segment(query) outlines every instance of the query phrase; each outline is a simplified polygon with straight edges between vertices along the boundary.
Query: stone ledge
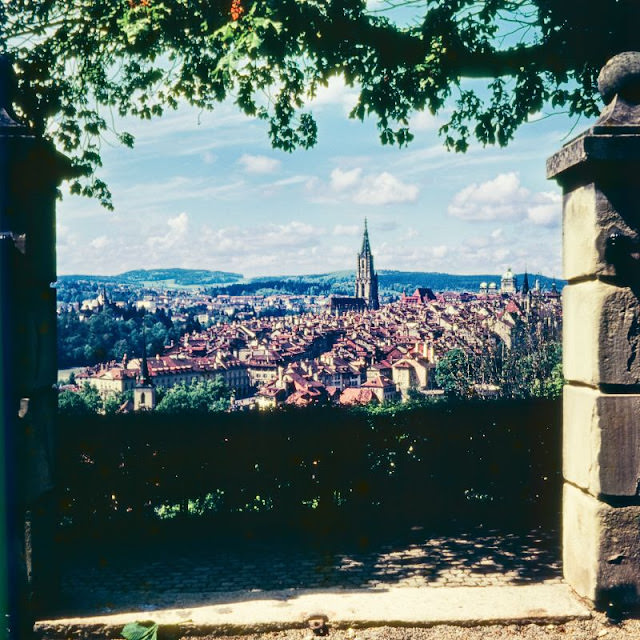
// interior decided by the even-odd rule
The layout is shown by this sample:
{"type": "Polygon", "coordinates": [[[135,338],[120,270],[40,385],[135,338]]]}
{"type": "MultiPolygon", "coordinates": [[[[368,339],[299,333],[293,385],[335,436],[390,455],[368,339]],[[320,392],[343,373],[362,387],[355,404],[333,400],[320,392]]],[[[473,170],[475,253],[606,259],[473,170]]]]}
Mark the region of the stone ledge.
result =
{"type": "Polygon", "coordinates": [[[640,163],[640,134],[637,126],[620,126],[612,128],[609,134],[602,133],[604,127],[592,128],[566,144],[557,152],[547,159],[546,168],[547,179],[555,179],[562,182],[568,173],[583,169],[590,164],[613,163],[635,164],[640,163]]]}
{"type": "Polygon", "coordinates": [[[443,624],[453,624],[466,626],[521,623],[556,623],[591,617],[590,611],[565,584],[542,584],[529,586],[473,588],[467,587],[437,589],[423,588],[392,588],[380,591],[364,590],[301,591],[267,592],[248,600],[245,593],[229,594],[228,602],[199,608],[138,612],[107,616],[40,621],[36,625],[37,634],[44,640],[118,638],[123,625],[135,621],[151,620],[182,635],[196,636],[214,633],[221,635],[256,633],[306,627],[309,617],[326,616],[330,629],[356,627],[387,626],[431,626],[443,624]]]}

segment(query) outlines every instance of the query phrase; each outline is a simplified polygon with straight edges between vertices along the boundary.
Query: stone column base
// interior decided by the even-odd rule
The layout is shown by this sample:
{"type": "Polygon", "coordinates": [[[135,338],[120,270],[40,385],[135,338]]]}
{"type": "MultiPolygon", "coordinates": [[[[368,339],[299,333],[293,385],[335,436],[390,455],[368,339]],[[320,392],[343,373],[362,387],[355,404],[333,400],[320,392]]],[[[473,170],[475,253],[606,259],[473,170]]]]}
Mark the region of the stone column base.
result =
{"type": "Polygon", "coordinates": [[[577,594],[590,600],[597,605],[607,605],[609,601],[626,606],[638,606],[640,602],[640,506],[630,506],[614,507],[595,498],[570,484],[565,483],[563,501],[563,561],[565,578],[577,594]]]}

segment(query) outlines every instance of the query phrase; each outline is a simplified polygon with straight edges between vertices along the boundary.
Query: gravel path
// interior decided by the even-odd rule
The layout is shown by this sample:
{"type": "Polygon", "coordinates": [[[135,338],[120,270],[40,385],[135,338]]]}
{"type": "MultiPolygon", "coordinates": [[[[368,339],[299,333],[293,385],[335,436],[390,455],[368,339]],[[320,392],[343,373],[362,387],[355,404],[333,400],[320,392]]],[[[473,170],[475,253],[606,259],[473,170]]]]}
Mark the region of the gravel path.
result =
{"type": "MultiPolygon", "coordinates": [[[[365,629],[330,630],[326,637],[331,640],[520,640],[626,640],[640,640],[640,619],[625,620],[619,626],[608,623],[604,615],[596,613],[591,620],[576,621],[555,625],[518,625],[466,627],[442,625],[429,628],[403,628],[381,627],[365,629]]],[[[298,630],[229,637],[225,640],[314,640],[319,637],[307,630],[298,630]]],[[[214,636],[208,636],[200,640],[213,640],[214,636]]]]}

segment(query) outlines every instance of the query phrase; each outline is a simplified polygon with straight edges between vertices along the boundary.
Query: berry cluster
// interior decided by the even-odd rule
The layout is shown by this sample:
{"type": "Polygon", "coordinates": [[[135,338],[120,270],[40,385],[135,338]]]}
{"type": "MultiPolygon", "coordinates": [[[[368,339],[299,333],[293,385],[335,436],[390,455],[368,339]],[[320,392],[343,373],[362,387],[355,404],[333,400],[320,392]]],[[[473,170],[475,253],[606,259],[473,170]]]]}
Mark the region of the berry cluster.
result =
{"type": "Polygon", "coordinates": [[[231,4],[230,13],[233,21],[237,21],[244,12],[244,8],[242,5],[241,0],[232,0],[231,4]]]}
{"type": "Polygon", "coordinates": [[[128,0],[128,4],[131,9],[132,9],[139,6],[146,7],[150,6],[151,2],[151,0],[128,0]]]}

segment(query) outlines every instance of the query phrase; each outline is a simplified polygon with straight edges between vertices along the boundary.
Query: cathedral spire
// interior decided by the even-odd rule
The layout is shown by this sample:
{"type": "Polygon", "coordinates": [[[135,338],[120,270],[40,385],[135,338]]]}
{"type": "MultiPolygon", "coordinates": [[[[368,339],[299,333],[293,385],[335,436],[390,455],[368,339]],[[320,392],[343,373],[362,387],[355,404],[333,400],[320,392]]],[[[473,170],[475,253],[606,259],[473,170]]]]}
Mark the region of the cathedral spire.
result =
{"type": "Polygon", "coordinates": [[[364,228],[363,241],[362,245],[361,254],[370,254],[371,250],[369,241],[368,230],[367,219],[365,216],[364,223],[364,228]]]}
{"type": "Polygon", "coordinates": [[[355,297],[364,299],[367,308],[375,310],[379,308],[378,292],[378,277],[374,267],[374,263],[369,240],[367,220],[365,217],[364,231],[361,251],[358,255],[355,285],[355,297]]]}

